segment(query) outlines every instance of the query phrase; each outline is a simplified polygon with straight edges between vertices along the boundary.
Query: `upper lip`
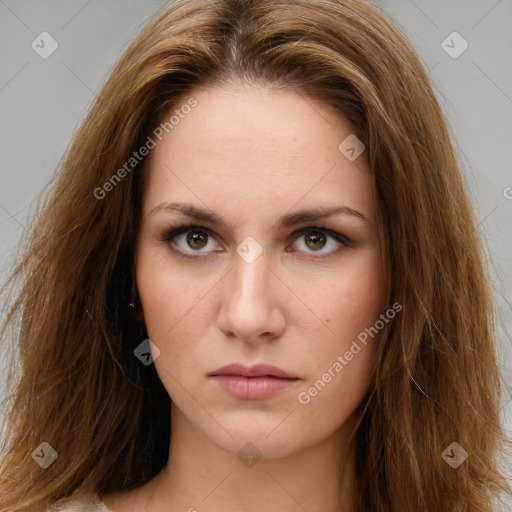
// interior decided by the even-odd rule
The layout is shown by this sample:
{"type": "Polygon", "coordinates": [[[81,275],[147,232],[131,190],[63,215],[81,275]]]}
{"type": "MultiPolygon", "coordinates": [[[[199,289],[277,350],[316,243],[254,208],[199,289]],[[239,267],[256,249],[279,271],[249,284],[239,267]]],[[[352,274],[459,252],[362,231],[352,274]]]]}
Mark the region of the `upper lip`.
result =
{"type": "Polygon", "coordinates": [[[231,375],[248,377],[271,376],[289,379],[297,379],[298,377],[289,374],[283,370],[275,366],[267,364],[258,364],[251,366],[245,366],[238,363],[234,363],[222,367],[210,373],[209,376],[224,375],[231,375]]]}

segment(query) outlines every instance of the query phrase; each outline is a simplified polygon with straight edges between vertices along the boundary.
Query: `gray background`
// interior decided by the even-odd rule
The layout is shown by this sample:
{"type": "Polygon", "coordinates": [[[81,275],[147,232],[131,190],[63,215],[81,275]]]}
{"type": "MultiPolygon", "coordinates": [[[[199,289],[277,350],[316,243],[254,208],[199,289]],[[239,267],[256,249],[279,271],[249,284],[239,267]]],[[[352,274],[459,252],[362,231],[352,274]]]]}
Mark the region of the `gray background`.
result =
{"type": "MultiPolygon", "coordinates": [[[[116,60],[144,23],[165,2],[161,0],[136,1],[132,0],[0,0],[0,141],[0,226],[2,243],[0,247],[0,282],[5,281],[14,250],[23,233],[27,220],[34,210],[34,200],[54,173],[71,138],[116,60]],[[30,45],[44,30],[58,42],[58,49],[49,57],[43,60],[30,45]]],[[[411,39],[436,85],[438,97],[451,125],[491,263],[493,283],[500,317],[498,322],[500,349],[505,378],[504,421],[510,435],[512,427],[512,294],[511,290],[512,278],[512,158],[512,0],[375,0],[376,4],[388,12],[411,39]],[[445,51],[458,52],[463,42],[458,36],[445,39],[456,30],[470,46],[456,59],[445,51]]]]}

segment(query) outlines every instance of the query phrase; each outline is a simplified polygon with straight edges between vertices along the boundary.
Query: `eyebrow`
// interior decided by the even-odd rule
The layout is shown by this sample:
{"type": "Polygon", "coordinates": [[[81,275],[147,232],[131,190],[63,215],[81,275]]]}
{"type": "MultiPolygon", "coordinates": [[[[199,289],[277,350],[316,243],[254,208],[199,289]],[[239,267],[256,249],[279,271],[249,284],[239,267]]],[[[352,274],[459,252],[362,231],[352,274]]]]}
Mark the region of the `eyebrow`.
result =
{"type": "MultiPolygon", "coordinates": [[[[312,222],[335,215],[342,215],[353,216],[371,224],[371,222],[360,212],[347,206],[334,206],[332,207],[321,207],[289,213],[283,216],[278,222],[278,228],[288,228],[295,225],[306,222],[312,222]]],[[[188,204],[163,202],[151,210],[149,215],[152,216],[161,211],[181,214],[199,221],[206,222],[216,225],[227,225],[225,221],[219,216],[211,211],[188,204]]]]}

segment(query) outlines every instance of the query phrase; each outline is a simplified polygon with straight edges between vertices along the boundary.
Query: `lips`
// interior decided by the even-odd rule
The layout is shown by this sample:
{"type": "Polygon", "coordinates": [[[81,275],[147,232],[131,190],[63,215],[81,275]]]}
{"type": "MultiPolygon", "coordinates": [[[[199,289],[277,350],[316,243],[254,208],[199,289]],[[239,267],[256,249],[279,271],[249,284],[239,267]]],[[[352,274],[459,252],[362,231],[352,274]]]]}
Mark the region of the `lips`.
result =
{"type": "Polygon", "coordinates": [[[218,369],[208,375],[226,392],[237,399],[248,400],[259,400],[271,397],[276,394],[289,388],[301,380],[297,377],[288,373],[281,369],[271,365],[265,364],[259,364],[249,367],[244,366],[240,364],[231,364],[218,369]]]}
{"type": "Polygon", "coordinates": [[[289,374],[280,368],[267,364],[258,364],[248,367],[238,363],[234,363],[220,368],[210,373],[209,376],[228,375],[247,377],[261,377],[268,376],[277,377],[283,379],[297,379],[298,377],[289,374]]]}

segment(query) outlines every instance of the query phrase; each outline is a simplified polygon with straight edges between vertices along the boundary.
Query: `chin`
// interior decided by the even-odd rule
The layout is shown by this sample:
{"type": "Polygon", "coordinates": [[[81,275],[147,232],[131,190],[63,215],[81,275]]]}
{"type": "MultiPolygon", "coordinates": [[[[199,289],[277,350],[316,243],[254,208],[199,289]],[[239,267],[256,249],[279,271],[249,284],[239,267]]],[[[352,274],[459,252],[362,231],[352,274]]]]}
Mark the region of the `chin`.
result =
{"type": "Polygon", "coordinates": [[[310,433],[306,432],[303,425],[297,424],[287,416],[288,412],[278,416],[267,414],[262,418],[258,418],[258,413],[244,413],[244,419],[232,418],[230,422],[223,418],[221,423],[229,434],[223,429],[217,429],[213,432],[203,432],[212,442],[223,450],[242,459],[247,456],[269,459],[276,459],[289,456],[320,441],[310,433]]]}

